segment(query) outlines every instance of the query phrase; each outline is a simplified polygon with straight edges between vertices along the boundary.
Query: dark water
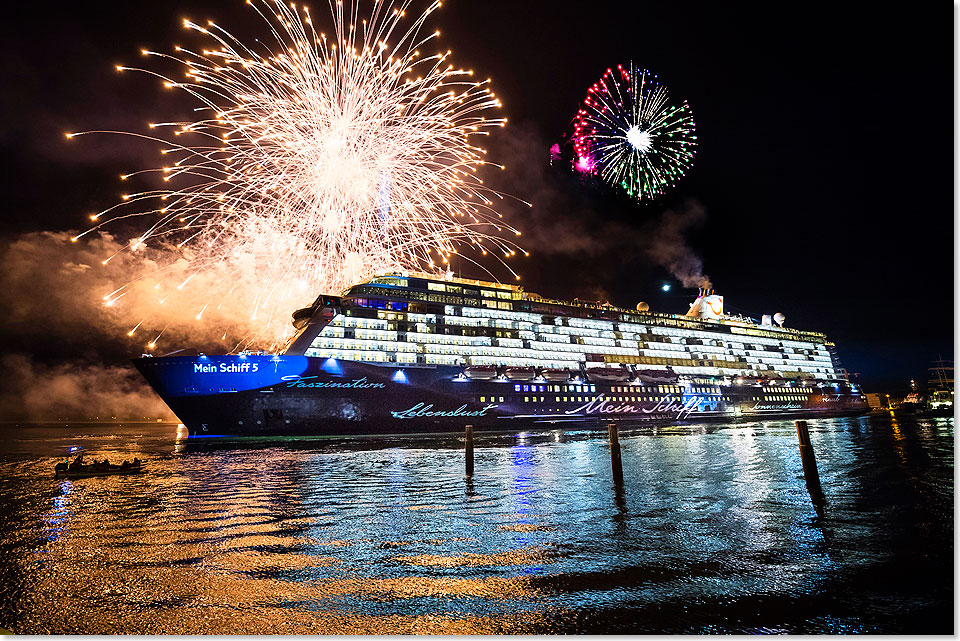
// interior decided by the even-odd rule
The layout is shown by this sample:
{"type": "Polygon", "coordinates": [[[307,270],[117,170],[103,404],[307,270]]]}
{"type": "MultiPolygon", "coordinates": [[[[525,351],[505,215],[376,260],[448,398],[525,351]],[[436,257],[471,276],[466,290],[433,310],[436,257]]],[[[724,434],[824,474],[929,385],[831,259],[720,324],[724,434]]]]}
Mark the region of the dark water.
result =
{"type": "Polygon", "coordinates": [[[399,443],[358,439],[240,440],[211,449],[209,439],[185,441],[174,426],[1,427],[4,454],[0,454],[0,625],[21,633],[573,633],[630,632],[951,633],[953,629],[953,420],[885,416],[811,422],[811,436],[829,506],[819,523],[804,487],[794,425],[790,421],[679,428],[621,434],[625,489],[613,491],[606,439],[597,433],[480,436],[472,484],[463,477],[463,454],[456,438],[399,443]],[[77,442],[100,457],[147,459],[148,471],[138,476],[59,481],[51,477],[56,456],[77,442]]]}

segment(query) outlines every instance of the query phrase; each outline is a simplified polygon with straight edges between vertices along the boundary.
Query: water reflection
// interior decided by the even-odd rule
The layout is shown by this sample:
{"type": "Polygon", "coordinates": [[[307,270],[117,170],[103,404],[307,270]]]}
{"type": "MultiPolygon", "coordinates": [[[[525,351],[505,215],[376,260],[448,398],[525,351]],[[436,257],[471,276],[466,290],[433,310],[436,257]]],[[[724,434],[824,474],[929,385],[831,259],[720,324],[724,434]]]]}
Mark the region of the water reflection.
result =
{"type": "MultiPolygon", "coordinates": [[[[803,482],[794,426],[789,421],[660,428],[620,433],[625,484],[613,486],[606,434],[574,431],[476,436],[475,477],[464,479],[462,439],[455,437],[386,444],[372,439],[185,439],[171,427],[165,433],[84,431],[86,450],[114,458],[135,449],[150,471],[138,476],[38,482],[61,452],[43,449],[35,432],[12,433],[13,452],[38,451],[0,458],[3,468],[0,623],[24,633],[348,633],[795,632],[945,631],[950,629],[952,529],[953,423],[896,416],[811,422],[811,438],[829,502],[825,519],[817,521],[803,482]]],[[[70,440],[58,433],[56,448],[70,440]]]]}
{"type": "Polygon", "coordinates": [[[73,483],[66,479],[59,482],[58,491],[53,498],[51,509],[40,517],[45,525],[42,530],[45,542],[55,541],[68,527],[71,515],[70,506],[70,494],[73,488],[73,483]]]}

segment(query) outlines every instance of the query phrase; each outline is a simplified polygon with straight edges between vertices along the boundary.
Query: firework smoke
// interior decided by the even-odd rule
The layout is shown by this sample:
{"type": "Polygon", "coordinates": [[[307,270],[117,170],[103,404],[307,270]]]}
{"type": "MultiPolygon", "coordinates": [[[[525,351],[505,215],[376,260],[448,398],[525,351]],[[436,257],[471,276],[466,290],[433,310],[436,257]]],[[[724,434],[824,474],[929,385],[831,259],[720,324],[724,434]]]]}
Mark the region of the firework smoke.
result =
{"type": "Polygon", "coordinates": [[[174,420],[174,416],[164,403],[143,381],[139,374],[128,366],[108,366],[70,362],[51,366],[40,363],[23,354],[5,354],[0,359],[0,375],[8,382],[0,399],[0,414],[7,420],[49,421],[54,420],[96,420],[107,421],[111,419],[130,420],[174,420]]]}
{"type": "Polygon", "coordinates": [[[687,243],[686,236],[690,230],[702,224],[706,217],[705,209],[696,201],[688,200],[682,208],[667,210],[663,212],[659,220],[653,228],[646,242],[646,250],[648,255],[659,264],[667,269],[686,287],[695,287],[707,289],[712,287],[710,279],[703,274],[702,260],[687,243]]]}

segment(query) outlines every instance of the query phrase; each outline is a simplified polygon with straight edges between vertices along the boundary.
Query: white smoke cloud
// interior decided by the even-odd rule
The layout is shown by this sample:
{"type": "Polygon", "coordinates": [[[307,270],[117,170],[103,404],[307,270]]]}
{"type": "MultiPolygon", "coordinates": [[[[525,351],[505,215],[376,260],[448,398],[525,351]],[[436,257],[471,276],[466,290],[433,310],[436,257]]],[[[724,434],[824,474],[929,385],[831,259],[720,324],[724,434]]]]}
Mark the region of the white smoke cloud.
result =
{"type": "MultiPolygon", "coordinates": [[[[263,300],[251,307],[249,290],[256,285],[256,269],[240,256],[227,267],[207,269],[192,278],[190,250],[172,247],[152,248],[142,245],[134,250],[105,232],[72,242],[68,232],[32,232],[8,241],[2,249],[0,284],[4,291],[5,325],[13,334],[26,337],[48,336],[72,343],[84,337],[113,340],[140,351],[156,340],[158,352],[188,347],[229,350],[242,346],[271,347],[291,333],[290,314],[297,303],[263,300]]],[[[312,302],[306,296],[302,305],[312,302]]]]}
{"type": "Polygon", "coordinates": [[[4,391],[0,398],[0,415],[6,420],[21,420],[36,421],[67,420],[174,420],[174,415],[131,366],[107,366],[70,362],[53,365],[45,365],[24,354],[7,354],[0,357],[0,377],[4,382],[4,391]]]}
{"type": "Polygon", "coordinates": [[[131,365],[102,365],[140,355],[162,333],[153,351],[160,355],[185,348],[209,352],[233,350],[240,346],[257,346],[257,336],[264,346],[290,328],[290,308],[257,309],[267,317],[253,318],[250,309],[242,304],[243,270],[231,269],[231,277],[212,269],[182,289],[176,288],[188,275],[189,254],[174,248],[132,250],[105,232],[73,243],[69,232],[33,232],[0,242],[0,327],[6,352],[0,358],[0,415],[4,420],[111,419],[173,418],[170,412],[131,365]]]}

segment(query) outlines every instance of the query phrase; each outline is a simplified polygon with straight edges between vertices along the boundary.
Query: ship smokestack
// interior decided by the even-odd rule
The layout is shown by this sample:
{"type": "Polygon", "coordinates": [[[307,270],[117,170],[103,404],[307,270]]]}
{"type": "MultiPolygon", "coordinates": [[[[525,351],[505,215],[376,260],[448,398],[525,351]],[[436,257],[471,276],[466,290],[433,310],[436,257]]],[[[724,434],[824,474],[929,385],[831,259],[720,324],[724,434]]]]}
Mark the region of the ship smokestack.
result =
{"type": "Polygon", "coordinates": [[[712,288],[706,287],[698,289],[698,297],[691,305],[689,310],[686,315],[691,317],[708,318],[719,318],[724,315],[723,306],[723,297],[715,294],[712,288]]]}

